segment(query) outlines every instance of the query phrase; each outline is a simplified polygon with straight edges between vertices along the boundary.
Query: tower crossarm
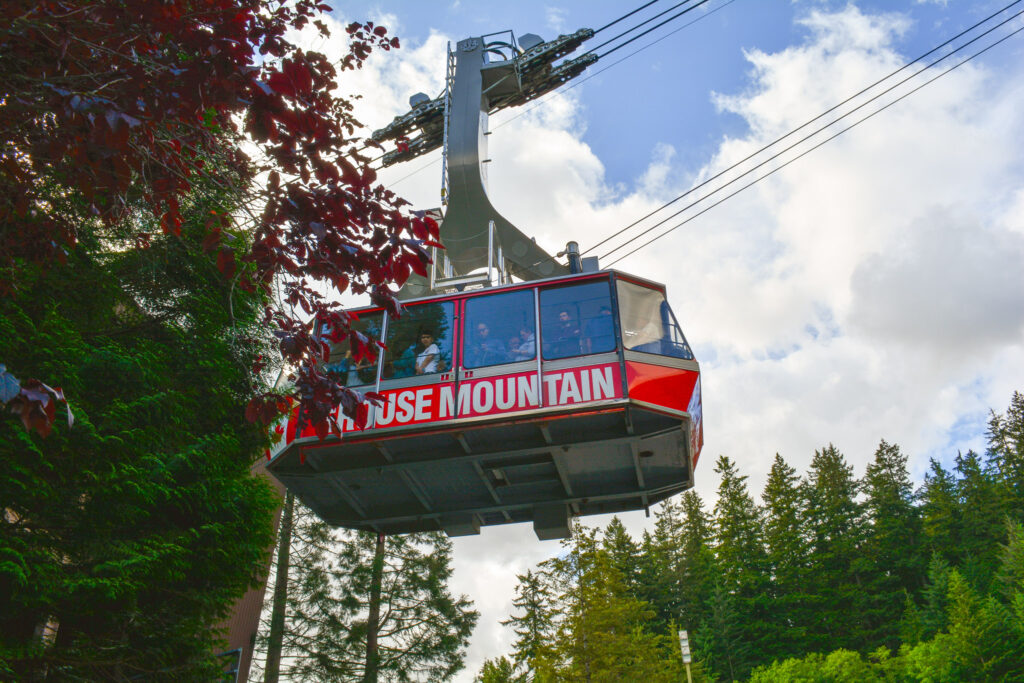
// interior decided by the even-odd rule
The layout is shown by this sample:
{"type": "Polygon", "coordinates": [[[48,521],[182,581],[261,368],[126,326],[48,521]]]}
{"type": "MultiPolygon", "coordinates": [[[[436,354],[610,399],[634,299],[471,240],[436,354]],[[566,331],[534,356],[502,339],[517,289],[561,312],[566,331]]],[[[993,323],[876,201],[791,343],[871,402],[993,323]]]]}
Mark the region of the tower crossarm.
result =
{"type": "Polygon", "coordinates": [[[516,59],[519,68],[522,73],[542,64],[550,64],[562,57],[574,51],[584,42],[594,35],[594,29],[585,28],[568,35],[562,35],[555,39],[542,43],[522,52],[516,59]]]}
{"type": "Polygon", "coordinates": [[[407,137],[417,129],[427,129],[435,127],[439,129],[443,126],[444,100],[444,94],[414,108],[405,114],[395,117],[391,123],[384,127],[373,132],[371,138],[375,143],[407,137]]]}
{"type": "Polygon", "coordinates": [[[443,142],[443,129],[440,127],[432,128],[409,140],[407,144],[386,153],[382,158],[382,166],[387,167],[397,163],[408,161],[439,148],[443,142]]]}
{"type": "Polygon", "coordinates": [[[598,55],[588,53],[575,59],[566,61],[552,69],[541,77],[528,80],[524,78],[520,100],[517,104],[529,101],[558,88],[563,84],[579,75],[587,68],[598,61],[598,55]]]}

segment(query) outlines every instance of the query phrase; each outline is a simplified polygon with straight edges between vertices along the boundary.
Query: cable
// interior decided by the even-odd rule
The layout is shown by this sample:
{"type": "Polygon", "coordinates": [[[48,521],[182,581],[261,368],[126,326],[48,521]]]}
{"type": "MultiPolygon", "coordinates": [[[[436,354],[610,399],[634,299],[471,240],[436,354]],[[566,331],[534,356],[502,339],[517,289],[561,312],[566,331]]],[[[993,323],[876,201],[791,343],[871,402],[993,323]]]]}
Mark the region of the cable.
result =
{"type": "Polygon", "coordinates": [[[687,13],[694,10],[707,3],[710,0],[699,0],[697,3],[683,10],[675,15],[626,41],[616,46],[604,53],[598,56],[599,59],[606,57],[616,51],[637,40],[670,22],[687,13]]]}
{"type": "Polygon", "coordinates": [[[594,35],[595,35],[616,24],[659,1],[660,0],[652,0],[639,7],[594,31],[594,35]]]}
{"type": "MultiPolygon", "coordinates": [[[[911,60],[899,68],[878,80],[782,136],[769,143],[742,159],[642,217],[580,253],[587,254],[671,205],[684,198],[777,144],[880,84],[905,70],[914,64],[970,32],[1017,4],[1024,0],[1016,0],[996,12],[988,16],[939,45],[911,60]]],[[[668,217],[673,219],[678,213],[668,217]]]]}
{"type": "MultiPolygon", "coordinates": [[[[737,0],[726,0],[725,2],[701,16],[684,24],[683,25],[643,46],[592,74],[582,79],[572,82],[566,87],[557,89],[560,92],[565,92],[597,76],[611,68],[621,63],[692,25],[708,17],[736,1],[737,0]]],[[[550,101],[553,98],[547,97],[538,101],[532,106],[522,111],[494,126],[489,130],[493,131],[532,111],[550,101]]],[[[437,162],[436,160],[426,165],[421,167],[390,184],[388,188],[392,187],[414,175],[425,170],[437,162]]],[[[596,33],[649,6],[659,0],[653,0],[615,21],[609,24],[594,32],[596,33]]],[[[626,42],[632,42],[667,22],[673,20],[671,19],[626,42]]],[[[702,0],[700,4],[705,4],[708,0],[702,0]]],[[[605,54],[610,54],[617,47],[605,54]]]]}
{"type": "Polygon", "coordinates": [[[420,172],[429,168],[440,161],[440,159],[434,159],[423,166],[411,172],[388,185],[388,189],[390,189],[396,185],[404,181],[420,172]]]}
{"type": "MultiPolygon", "coordinates": [[[[1024,30],[1022,26],[951,67],[866,116],[860,119],[791,159],[738,189],[685,220],[654,237],[627,253],[611,262],[606,267],[612,266],[703,214],[732,197],[780,170],[853,128],[870,119],[881,112],[965,64],[1024,30]]],[[[1023,12],[1010,18],[1019,17],[1023,12]]]]}
{"type": "Polygon", "coordinates": [[[898,82],[832,121],[821,127],[727,182],[669,216],[639,233],[622,244],[612,249],[600,258],[604,258],[621,249],[636,239],[648,233],[708,198],[721,191],[745,176],[760,168],[843,119],[907,82],[928,69],[951,56],[1021,15],[1023,11],[1015,14],[955,49],[948,54],[930,63],[918,71],[898,82]]]}
{"type": "MultiPolygon", "coordinates": [[[[670,32],[634,51],[588,76],[550,93],[552,95],[566,92],[601,74],[619,64],[690,26],[708,17],[731,4],[737,0],[727,0],[714,9],[701,16],[686,23],[670,32]]],[[[512,116],[493,127],[492,131],[497,129],[549,102],[553,98],[546,95],[544,99],[540,99],[532,106],[512,116]]]]}
{"type": "Polygon", "coordinates": [[[636,30],[642,26],[668,13],[677,8],[690,2],[692,0],[684,0],[675,5],[655,15],[611,38],[589,50],[585,54],[593,53],[612,42],[636,30]]]}

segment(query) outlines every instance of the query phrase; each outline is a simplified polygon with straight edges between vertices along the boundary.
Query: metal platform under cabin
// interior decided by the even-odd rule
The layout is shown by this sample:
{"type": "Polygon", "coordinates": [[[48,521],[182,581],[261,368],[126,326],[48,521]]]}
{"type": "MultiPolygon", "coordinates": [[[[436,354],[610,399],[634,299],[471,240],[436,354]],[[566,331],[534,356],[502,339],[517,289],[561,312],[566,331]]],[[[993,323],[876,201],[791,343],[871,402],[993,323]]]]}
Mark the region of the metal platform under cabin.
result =
{"type": "Polygon", "coordinates": [[[324,520],[333,525],[392,534],[441,530],[452,536],[477,534],[481,526],[532,521],[540,539],[566,538],[571,516],[640,510],[693,486],[688,420],[655,412],[621,401],[614,405],[577,413],[524,416],[512,421],[490,421],[430,432],[402,433],[362,438],[348,433],[342,442],[333,437],[321,443],[294,445],[272,463],[273,474],[324,520]]]}

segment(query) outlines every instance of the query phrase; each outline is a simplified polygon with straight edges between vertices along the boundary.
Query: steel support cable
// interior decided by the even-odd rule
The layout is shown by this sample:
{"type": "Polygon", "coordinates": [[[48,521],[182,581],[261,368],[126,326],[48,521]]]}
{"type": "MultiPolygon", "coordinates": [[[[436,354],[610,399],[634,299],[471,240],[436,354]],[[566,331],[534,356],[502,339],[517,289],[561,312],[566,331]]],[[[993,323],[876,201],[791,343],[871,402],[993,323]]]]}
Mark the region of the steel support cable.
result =
{"type": "MultiPolygon", "coordinates": [[[[731,4],[737,0],[728,0],[706,14],[679,27],[631,53],[589,76],[579,81],[575,81],[565,88],[559,90],[564,92],[573,88],[615,66],[701,20],[731,4]]],[[[701,0],[698,4],[683,11],[671,18],[644,32],[607,52],[599,58],[610,54],[621,47],[638,39],[695,8],[708,2],[710,0],[701,0]]],[[[550,100],[545,99],[494,126],[491,131],[495,130],[526,114],[550,100]]],[[[435,160],[400,178],[389,185],[389,189],[414,175],[427,169],[439,160],[435,160]]],[[[655,0],[642,6],[630,13],[632,14],[652,4],[659,0],[655,0]]],[[[625,15],[619,19],[597,30],[599,31],[620,21],[629,15],[625,15]]],[[[687,0],[675,6],[677,7],[693,0],[687,0]]],[[[637,27],[626,32],[629,33],[637,27]]]]}
{"type": "MultiPolygon", "coordinates": [[[[557,92],[565,92],[574,88],[593,78],[690,26],[708,17],[731,4],[737,0],[727,0],[718,6],[699,17],[690,21],[619,59],[590,75],[578,81],[571,82],[567,87],[559,88],[557,92]]],[[[532,106],[512,116],[491,128],[492,132],[503,126],[549,102],[551,97],[539,100],[532,106]]],[[[389,189],[399,183],[439,162],[439,160],[435,160],[395,181],[388,186],[389,189]]],[[[540,261],[534,267],[544,262],[540,261]]],[[[550,260],[554,260],[553,256],[550,260]]]]}
{"type": "Polygon", "coordinates": [[[614,47],[602,54],[598,55],[599,59],[603,58],[658,29],[659,28],[692,11],[707,3],[710,0],[697,0],[699,1],[667,19],[614,47]]]}
{"type": "Polygon", "coordinates": [[[777,172],[806,155],[899,102],[935,81],[997,46],[1024,30],[1022,26],[921,84],[912,89],[876,110],[804,151],[795,157],[783,163],[779,166],[741,187],[698,212],[652,238],[611,262],[606,267],[612,266],[700,216],[727,200],[777,172]]]}
{"type": "MultiPolygon", "coordinates": [[[[899,68],[871,84],[825,111],[757,150],[735,163],[691,188],[679,196],[669,201],[585,250],[580,255],[589,253],[663,210],[697,191],[765,151],[867,92],[878,85],[890,79],[925,58],[974,30],[1024,0],[1016,0],[988,16],[937,46],[909,61],[899,68]]],[[[676,216],[678,212],[669,217],[666,221],[676,216]]],[[[971,43],[966,43],[957,50],[971,43]]],[[[922,73],[923,69],[914,74],[922,73]]],[[[657,227],[665,221],[652,227],[657,227]]]]}
{"type": "Polygon", "coordinates": [[[440,158],[433,160],[411,172],[392,182],[386,187],[389,189],[415,175],[423,171],[440,162],[440,158]]]}
{"type": "Polygon", "coordinates": [[[681,0],[683,1],[641,22],[598,45],[588,50],[586,54],[594,53],[601,48],[636,30],[645,25],[678,8],[691,2],[693,0],[681,0]]]}
{"type": "MultiPolygon", "coordinates": [[[[548,94],[564,93],[603,73],[608,70],[690,26],[708,17],[731,4],[737,0],[727,0],[720,5],[697,18],[690,21],[619,59],[607,65],[603,68],[577,81],[573,81],[568,85],[548,94]]],[[[545,96],[545,99],[540,99],[532,106],[514,115],[494,126],[491,130],[495,130],[549,102],[553,98],[545,96]]]]}
{"type": "Polygon", "coordinates": [[[654,4],[655,4],[660,0],[652,0],[637,8],[613,21],[595,30],[593,35],[595,35],[633,15],[654,4]]]}

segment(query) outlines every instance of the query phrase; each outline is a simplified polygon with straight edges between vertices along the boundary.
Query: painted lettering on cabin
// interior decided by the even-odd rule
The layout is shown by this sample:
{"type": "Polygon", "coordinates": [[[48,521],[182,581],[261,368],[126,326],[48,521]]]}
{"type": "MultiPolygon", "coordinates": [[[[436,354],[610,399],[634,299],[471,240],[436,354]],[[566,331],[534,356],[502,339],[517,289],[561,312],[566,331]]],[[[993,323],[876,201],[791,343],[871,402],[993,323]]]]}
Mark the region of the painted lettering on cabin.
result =
{"type": "MultiPolygon", "coordinates": [[[[536,372],[466,380],[461,382],[456,393],[454,383],[422,387],[381,391],[386,400],[381,405],[371,409],[366,429],[373,429],[509,413],[539,408],[543,390],[543,407],[566,406],[623,397],[618,377],[618,367],[615,363],[600,366],[575,368],[545,373],[541,389],[536,372]]],[[[353,421],[342,416],[338,423],[343,432],[358,431],[353,421]]]]}

